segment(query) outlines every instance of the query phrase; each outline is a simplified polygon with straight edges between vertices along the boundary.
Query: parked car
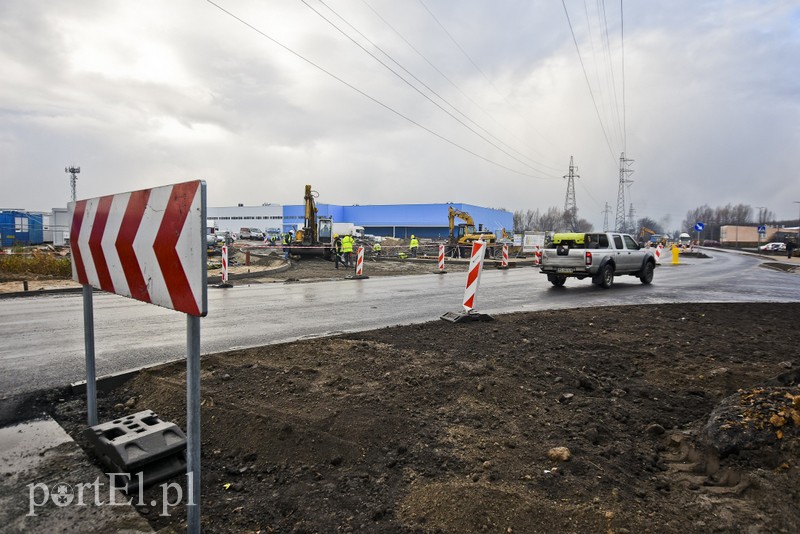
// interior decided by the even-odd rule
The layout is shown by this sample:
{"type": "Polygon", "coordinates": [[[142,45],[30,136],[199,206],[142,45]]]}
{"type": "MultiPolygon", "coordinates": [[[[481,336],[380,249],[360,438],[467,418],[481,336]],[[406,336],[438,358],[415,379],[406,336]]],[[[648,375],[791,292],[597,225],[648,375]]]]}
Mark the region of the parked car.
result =
{"type": "Polygon", "coordinates": [[[244,227],[240,229],[239,235],[239,239],[259,240],[263,240],[265,236],[264,232],[256,228],[246,228],[244,227]]]}
{"type": "Polygon", "coordinates": [[[759,251],[766,252],[786,252],[786,244],[782,242],[771,242],[766,244],[759,247],[759,251]]]}

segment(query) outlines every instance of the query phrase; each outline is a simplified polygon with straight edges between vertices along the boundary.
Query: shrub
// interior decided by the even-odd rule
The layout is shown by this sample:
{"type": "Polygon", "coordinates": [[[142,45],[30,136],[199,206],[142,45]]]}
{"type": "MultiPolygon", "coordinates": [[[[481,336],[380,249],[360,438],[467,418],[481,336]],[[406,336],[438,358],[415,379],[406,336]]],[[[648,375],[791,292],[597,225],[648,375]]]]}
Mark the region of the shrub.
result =
{"type": "Polygon", "coordinates": [[[36,251],[30,254],[20,253],[14,253],[6,255],[0,255],[0,272],[7,277],[10,275],[15,275],[20,277],[33,275],[46,276],[57,278],[70,278],[72,274],[71,261],[69,257],[61,257],[36,251]]]}

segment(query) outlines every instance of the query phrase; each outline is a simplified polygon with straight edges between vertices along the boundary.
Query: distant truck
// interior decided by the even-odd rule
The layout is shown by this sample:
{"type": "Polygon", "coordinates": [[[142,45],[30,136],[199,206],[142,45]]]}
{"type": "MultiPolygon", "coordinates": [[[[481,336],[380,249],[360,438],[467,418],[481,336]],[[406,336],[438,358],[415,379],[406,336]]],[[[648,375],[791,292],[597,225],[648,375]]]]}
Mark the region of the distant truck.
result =
{"type": "Polygon", "coordinates": [[[257,228],[249,227],[241,227],[239,233],[239,239],[256,240],[264,240],[266,234],[261,230],[257,228]]]}
{"type": "Polygon", "coordinates": [[[626,275],[638,277],[643,284],[650,284],[653,278],[656,261],[652,249],[640,247],[631,235],[612,232],[604,233],[557,233],[553,235],[552,241],[543,251],[540,272],[547,275],[548,280],[556,287],[562,287],[569,276],[578,279],[591,278],[593,283],[607,289],[612,285],[615,276],[626,275]]]}
{"type": "Polygon", "coordinates": [[[333,222],[333,233],[341,236],[348,235],[352,235],[357,238],[364,238],[364,234],[365,230],[363,226],[359,226],[352,223],[342,222],[333,222]]]}
{"type": "Polygon", "coordinates": [[[207,241],[207,245],[209,248],[217,246],[217,233],[219,230],[214,220],[208,219],[207,222],[207,230],[206,235],[207,241]]]}

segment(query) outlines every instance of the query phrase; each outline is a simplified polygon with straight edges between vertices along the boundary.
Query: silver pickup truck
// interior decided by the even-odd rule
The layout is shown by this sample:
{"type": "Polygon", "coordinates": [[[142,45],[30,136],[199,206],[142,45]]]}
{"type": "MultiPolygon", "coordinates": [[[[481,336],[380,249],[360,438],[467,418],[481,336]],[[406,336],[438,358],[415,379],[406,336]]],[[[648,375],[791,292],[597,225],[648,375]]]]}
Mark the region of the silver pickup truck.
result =
{"type": "Polygon", "coordinates": [[[630,235],[611,232],[603,233],[557,233],[553,235],[552,243],[543,250],[540,270],[555,287],[563,286],[569,276],[579,279],[591,278],[593,283],[604,288],[610,288],[616,275],[628,275],[638,277],[644,285],[652,282],[656,261],[653,252],[647,248],[641,248],[630,235]]]}

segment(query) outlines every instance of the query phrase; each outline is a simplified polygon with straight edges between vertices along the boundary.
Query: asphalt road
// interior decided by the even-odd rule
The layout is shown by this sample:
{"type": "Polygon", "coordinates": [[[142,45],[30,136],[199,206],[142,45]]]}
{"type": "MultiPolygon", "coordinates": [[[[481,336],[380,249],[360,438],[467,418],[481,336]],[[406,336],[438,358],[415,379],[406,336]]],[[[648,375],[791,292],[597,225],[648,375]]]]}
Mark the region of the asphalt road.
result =
{"type": "MultiPolygon", "coordinates": [[[[308,283],[265,284],[224,290],[209,288],[209,315],[200,322],[203,354],[331,334],[436,320],[447,311],[460,311],[466,273],[451,273],[308,283]]],[[[800,302],[800,276],[758,267],[762,260],[734,253],[714,252],[711,259],[682,258],[680,266],[667,263],[656,269],[653,285],[643,286],[635,277],[618,277],[609,291],[595,287],[588,281],[568,280],[564,288],[553,288],[535,268],[527,267],[500,271],[487,269],[483,272],[475,309],[489,314],[577,307],[685,302],[800,302]]],[[[82,297],[78,294],[8,299],[0,308],[0,397],[68,384],[85,378],[82,297]]],[[[180,313],[109,294],[94,293],[97,376],[186,357],[186,317],[180,313]]]]}

